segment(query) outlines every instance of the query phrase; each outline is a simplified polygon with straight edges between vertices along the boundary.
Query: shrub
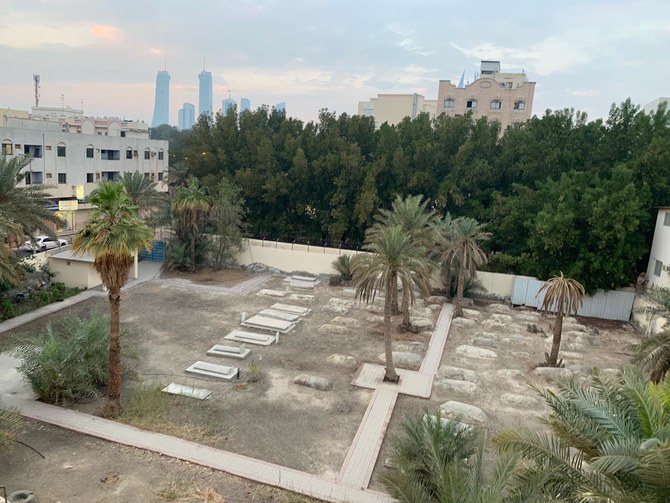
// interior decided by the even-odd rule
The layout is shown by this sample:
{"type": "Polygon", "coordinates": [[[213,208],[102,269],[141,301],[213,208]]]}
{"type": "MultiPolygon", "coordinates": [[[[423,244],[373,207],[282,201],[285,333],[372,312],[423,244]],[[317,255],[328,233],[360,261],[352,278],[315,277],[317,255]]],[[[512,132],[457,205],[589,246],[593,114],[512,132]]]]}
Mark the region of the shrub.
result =
{"type": "Polygon", "coordinates": [[[351,281],[352,277],[351,255],[340,255],[336,260],[332,262],[332,266],[337,270],[340,276],[343,281],[351,281]]]}
{"type": "Polygon", "coordinates": [[[14,409],[10,409],[0,408],[0,452],[1,452],[7,449],[14,443],[18,429],[19,429],[22,419],[18,411],[14,409]]]}
{"type": "Polygon", "coordinates": [[[62,330],[58,333],[50,323],[44,332],[28,339],[15,353],[23,360],[18,370],[26,379],[37,396],[46,403],[58,403],[74,401],[86,397],[99,397],[99,387],[106,383],[108,374],[108,333],[109,321],[107,317],[95,313],[88,320],[72,316],[64,319],[62,330]]]}

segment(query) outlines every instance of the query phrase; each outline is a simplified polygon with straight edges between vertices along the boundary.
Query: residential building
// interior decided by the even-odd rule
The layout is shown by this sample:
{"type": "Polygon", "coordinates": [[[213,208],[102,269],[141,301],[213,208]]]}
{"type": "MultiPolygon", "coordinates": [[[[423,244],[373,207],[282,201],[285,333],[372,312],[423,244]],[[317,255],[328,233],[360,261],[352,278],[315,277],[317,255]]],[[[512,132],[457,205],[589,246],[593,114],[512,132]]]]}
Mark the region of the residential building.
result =
{"type": "Polygon", "coordinates": [[[240,112],[250,111],[251,107],[251,104],[250,99],[246,98],[241,98],[240,103],[240,112]]]}
{"type": "Polygon", "coordinates": [[[436,100],[426,100],[424,96],[419,94],[380,94],[376,97],[364,102],[359,102],[358,107],[358,114],[366,116],[374,117],[376,126],[378,127],[385,123],[392,125],[397,124],[407,117],[413,119],[422,113],[428,113],[431,117],[435,117],[436,105],[436,100]]]}
{"type": "Polygon", "coordinates": [[[227,98],[222,101],[222,109],[221,109],[223,116],[226,116],[229,111],[235,107],[236,107],[236,101],[230,98],[227,98]]]}
{"type": "Polygon", "coordinates": [[[184,103],[182,108],[178,112],[178,128],[181,130],[187,130],[191,129],[194,125],[195,121],[195,106],[190,103],[184,103]]]}
{"type": "Polygon", "coordinates": [[[213,115],[213,92],[212,73],[203,69],[199,76],[199,107],[198,116],[204,114],[213,115]]]}
{"type": "Polygon", "coordinates": [[[440,80],[439,84],[436,111],[438,116],[443,113],[450,116],[471,113],[474,119],[483,117],[500,122],[502,133],[511,124],[527,122],[531,116],[536,82],[529,82],[526,73],[511,73],[501,72],[499,61],[481,61],[480,74],[474,82],[460,86],[454,85],[448,80],[440,80]]]}
{"type": "Polygon", "coordinates": [[[670,111],[670,97],[660,97],[648,103],[643,107],[643,111],[649,114],[653,113],[663,104],[665,103],[666,111],[670,111]]]}
{"type": "Polygon", "coordinates": [[[158,71],[156,81],[155,99],[154,112],[152,122],[152,127],[156,127],[165,124],[169,124],[169,88],[170,76],[167,71],[158,71]]]}
{"type": "Polygon", "coordinates": [[[48,190],[55,203],[66,200],[83,200],[97,187],[99,182],[107,180],[117,181],[124,172],[138,171],[157,183],[157,190],[167,191],[168,141],[149,139],[149,129],[146,123],[129,121],[116,118],[97,118],[84,116],[82,111],[64,108],[62,116],[40,115],[44,108],[34,108],[32,114],[11,114],[3,109],[0,125],[0,140],[1,152],[9,157],[29,155],[31,160],[23,171],[25,177],[18,185],[50,185],[48,190]]]}
{"type": "Polygon", "coordinates": [[[663,287],[670,288],[670,208],[659,208],[657,216],[653,240],[646,274],[648,286],[663,287]]]}

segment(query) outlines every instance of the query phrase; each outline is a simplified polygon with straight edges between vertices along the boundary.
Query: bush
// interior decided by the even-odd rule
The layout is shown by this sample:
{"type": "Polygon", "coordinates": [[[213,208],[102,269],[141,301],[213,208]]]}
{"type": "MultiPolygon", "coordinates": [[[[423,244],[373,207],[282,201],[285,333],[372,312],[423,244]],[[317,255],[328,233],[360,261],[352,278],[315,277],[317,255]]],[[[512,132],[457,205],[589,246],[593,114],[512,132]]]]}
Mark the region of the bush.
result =
{"type": "Polygon", "coordinates": [[[17,410],[11,409],[0,408],[0,452],[1,452],[9,448],[14,442],[22,420],[21,416],[17,410]]]}
{"type": "Polygon", "coordinates": [[[108,371],[108,333],[109,321],[107,317],[95,313],[88,319],[83,319],[73,316],[64,319],[62,330],[58,333],[50,323],[43,333],[28,339],[26,343],[19,347],[15,353],[23,360],[18,370],[24,376],[39,399],[47,403],[58,403],[75,401],[82,398],[100,396],[99,387],[107,383],[108,371]]]}
{"type": "Polygon", "coordinates": [[[332,262],[332,266],[337,270],[340,275],[341,279],[346,282],[351,281],[352,277],[351,255],[340,255],[336,260],[332,262]]]}

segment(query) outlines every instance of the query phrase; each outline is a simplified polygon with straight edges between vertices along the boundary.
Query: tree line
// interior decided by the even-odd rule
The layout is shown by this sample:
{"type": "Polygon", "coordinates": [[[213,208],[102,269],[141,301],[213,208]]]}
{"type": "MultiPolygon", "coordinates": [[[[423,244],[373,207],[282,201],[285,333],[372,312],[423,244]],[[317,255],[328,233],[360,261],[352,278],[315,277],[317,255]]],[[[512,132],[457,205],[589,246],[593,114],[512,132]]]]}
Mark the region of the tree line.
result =
{"type": "Polygon", "coordinates": [[[466,216],[486,224],[495,234],[486,246],[491,255],[490,270],[548,277],[561,271],[583,283],[589,291],[628,285],[645,266],[651,241],[656,208],[670,202],[670,117],[665,109],[647,115],[629,100],[613,106],[607,118],[588,121],[586,114],[570,109],[551,111],[500,134],[499,123],[467,116],[430,118],[424,114],[392,126],[384,123],[376,130],[373,118],[322,111],[317,122],[304,122],[267,108],[200,118],[192,130],[182,132],[165,125],[151,131],[154,138],[170,139],[170,166],[182,161],[203,186],[213,188],[224,178],[236,185],[246,203],[245,231],[249,236],[359,248],[379,208],[389,208],[395,196],[423,195],[438,215],[466,216]]]}

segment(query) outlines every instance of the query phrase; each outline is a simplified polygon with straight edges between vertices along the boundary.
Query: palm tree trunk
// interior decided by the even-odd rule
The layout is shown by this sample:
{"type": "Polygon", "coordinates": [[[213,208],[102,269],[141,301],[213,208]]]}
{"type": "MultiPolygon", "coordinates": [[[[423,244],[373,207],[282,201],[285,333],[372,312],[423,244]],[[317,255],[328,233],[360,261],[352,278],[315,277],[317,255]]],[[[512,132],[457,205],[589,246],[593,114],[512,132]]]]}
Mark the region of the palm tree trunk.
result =
{"type": "Polygon", "coordinates": [[[385,374],[384,381],[398,382],[399,378],[395,370],[393,361],[392,348],[391,315],[391,310],[393,282],[392,277],[391,280],[387,281],[384,314],[384,327],[385,349],[386,370],[385,374]]]}
{"type": "Polygon", "coordinates": [[[557,366],[560,346],[563,320],[563,315],[562,311],[558,311],[556,319],[554,329],[551,352],[548,359],[547,364],[551,366],[557,366]]]}
{"type": "Polygon", "coordinates": [[[461,265],[459,268],[457,289],[456,298],[456,307],[454,311],[453,318],[462,316],[463,312],[464,287],[465,281],[465,268],[461,265]]]}
{"type": "MultiPolygon", "coordinates": [[[[391,308],[391,314],[394,315],[400,314],[400,310],[398,306],[398,279],[397,274],[393,273],[392,276],[392,286],[391,297],[392,301],[391,308]]],[[[387,293],[388,296],[388,290],[387,293]]]]}
{"type": "Polygon", "coordinates": [[[400,327],[404,330],[408,330],[411,326],[410,317],[410,296],[408,288],[403,288],[402,302],[402,306],[401,311],[402,309],[403,320],[400,327]]]}
{"type": "Polygon", "coordinates": [[[452,295],[451,294],[451,285],[452,281],[453,271],[451,265],[446,268],[445,276],[445,280],[444,280],[446,291],[446,295],[447,299],[451,299],[452,295]]]}
{"type": "Polygon", "coordinates": [[[120,289],[115,289],[114,291],[110,290],[108,296],[110,304],[110,321],[109,344],[109,369],[108,400],[102,411],[103,416],[109,418],[114,418],[119,416],[122,412],[122,408],[120,400],[121,394],[121,359],[120,336],[120,289]]]}
{"type": "Polygon", "coordinates": [[[192,219],[191,224],[191,237],[189,245],[190,247],[190,267],[191,271],[195,271],[196,265],[195,253],[196,245],[196,228],[195,224],[192,219]]]}

